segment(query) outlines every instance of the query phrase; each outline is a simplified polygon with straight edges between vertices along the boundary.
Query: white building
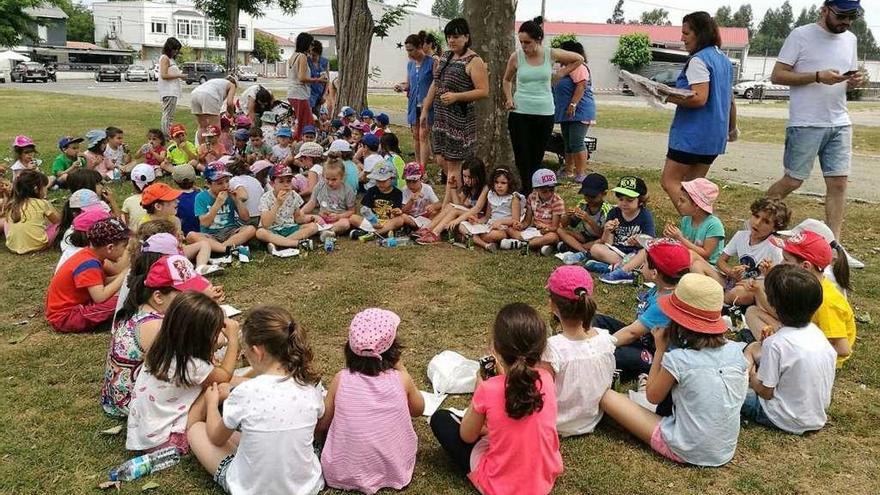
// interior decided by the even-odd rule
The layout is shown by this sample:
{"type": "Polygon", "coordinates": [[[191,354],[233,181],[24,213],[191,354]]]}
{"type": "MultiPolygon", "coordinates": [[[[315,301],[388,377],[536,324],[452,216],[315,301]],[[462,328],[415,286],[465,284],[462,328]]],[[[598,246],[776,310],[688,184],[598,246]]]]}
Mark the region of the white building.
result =
{"type": "MultiPolygon", "coordinates": [[[[175,37],[184,45],[192,48],[197,59],[206,59],[210,55],[225,56],[225,37],[215,29],[213,23],[190,3],[184,1],[178,2],[141,1],[92,2],[95,30],[95,42],[100,44],[103,40],[122,42],[140,53],[140,59],[158,61],[163,46],[168,37],[175,37]]],[[[253,20],[248,14],[241,12],[239,20],[239,50],[242,61],[247,62],[253,49],[253,20]]]]}

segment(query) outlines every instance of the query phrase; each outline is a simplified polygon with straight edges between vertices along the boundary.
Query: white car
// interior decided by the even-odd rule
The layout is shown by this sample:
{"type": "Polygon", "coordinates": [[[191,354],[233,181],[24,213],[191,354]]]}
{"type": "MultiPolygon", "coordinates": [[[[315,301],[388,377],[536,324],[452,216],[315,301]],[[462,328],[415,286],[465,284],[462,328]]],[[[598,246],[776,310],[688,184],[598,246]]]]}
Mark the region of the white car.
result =
{"type": "Polygon", "coordinates": [[[735,85],[733,89],[735,96],[750,99],[758,98],[760,94],[760,90],[763,90],[763,98],[789,98],[790,94],[790,90],[789,86],[773,84],[769,76],[759,80],[741,82],[735,85]]]}
{"type": "Polygon", "coordinates": [[[145,82],[149,81],[149,76],[147,71],[143,65],[130,65],[125,74],[125,79],[130,82],[135,80],[145,82]]]}

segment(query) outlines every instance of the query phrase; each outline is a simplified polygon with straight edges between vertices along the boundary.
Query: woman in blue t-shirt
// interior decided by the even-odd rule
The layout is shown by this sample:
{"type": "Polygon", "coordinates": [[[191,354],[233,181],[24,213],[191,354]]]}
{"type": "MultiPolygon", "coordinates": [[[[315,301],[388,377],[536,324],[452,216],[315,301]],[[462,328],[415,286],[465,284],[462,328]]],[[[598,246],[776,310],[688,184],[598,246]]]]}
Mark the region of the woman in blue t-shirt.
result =
{"type": "Polygon", "coordinates": [[[667,157],[660,183],[674,205],[678,208],[682,182],[706,176],[711,165],[717,157],[725,152],[727,141],[736,139],[736,113],[732,90],[732,64],[726,55],[720,51],[721,44],[720,31],[714,19],[707,12],[694,12],[683,17],[682,40],[690,56],[677,80],[676,88],[692,90],[694,94],[688,97],[669,95],[667,101],[677,106],[669,134],[667,157]]]}
{"type": "Polygon", "coordinates": [[[405,40],[404,45],[409,58],[407,65],[407,80],[403,83],[395,85],[394,90],[400,92],[406,92],[408,101],[407,110],[407,122],[411,129],[415,156],[422,165],[426,165],[430,150],[429,138],[430,134],[429,129],[433,119],[433,113],[431,109],[426,109],[429,113],[427,122],[420,126],[420,117],[423,110],[422,104],[433,81],[434,58],[426,54],[423,48],[428,42],[428,35],[424,30],[416,34],[410,34],[405,40]]]}

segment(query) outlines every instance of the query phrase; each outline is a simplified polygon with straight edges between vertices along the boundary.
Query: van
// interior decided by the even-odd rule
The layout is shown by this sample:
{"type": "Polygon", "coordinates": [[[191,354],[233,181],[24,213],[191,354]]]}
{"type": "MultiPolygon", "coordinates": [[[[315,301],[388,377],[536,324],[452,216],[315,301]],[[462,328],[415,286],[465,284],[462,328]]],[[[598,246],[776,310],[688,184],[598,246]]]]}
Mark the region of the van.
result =
{"type": "Polygon", "coordinates": [[[225,69],[220,65],[208,62],[187,62],[181,65],[181,70],[186,76],[186,84],[190,85],[197,82],[200,84],[210,79],[223,78],[227,76],[225,69]]]}

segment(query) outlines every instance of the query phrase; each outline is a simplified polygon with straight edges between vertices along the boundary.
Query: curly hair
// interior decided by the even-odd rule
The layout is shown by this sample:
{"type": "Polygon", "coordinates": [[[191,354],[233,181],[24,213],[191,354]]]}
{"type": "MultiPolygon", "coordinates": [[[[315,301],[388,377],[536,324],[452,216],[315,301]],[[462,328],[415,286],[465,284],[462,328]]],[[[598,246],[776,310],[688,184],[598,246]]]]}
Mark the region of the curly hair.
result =
{"type": "Polygon", "coordinates": [[[514,419],[519,419],[541,410],[544,404],[543,383],[539,374],[535,367],[539,362],[546,346],[547,330],[545,323],[536,310],[524,303],[513,303],[505,306],[499,311],[493,326],[493,347],[502,360],[507,371],[505,377],[505,410],[508,416],[514,419]]]}
{"type": "Polygon", "coordinates": [[[791,212],[786,203],[779,199],[763,197],[751,203],[750,210],[752,215],[756,216],[761,212],[766,212],[773,221],[774,229],[776,231],[785,229],[789,225],[791,217],[791,212]]]}

